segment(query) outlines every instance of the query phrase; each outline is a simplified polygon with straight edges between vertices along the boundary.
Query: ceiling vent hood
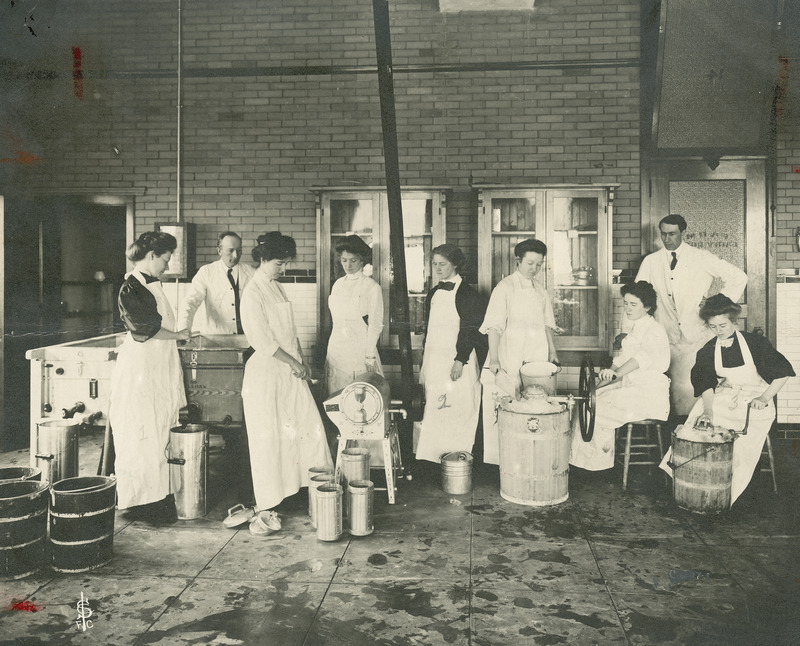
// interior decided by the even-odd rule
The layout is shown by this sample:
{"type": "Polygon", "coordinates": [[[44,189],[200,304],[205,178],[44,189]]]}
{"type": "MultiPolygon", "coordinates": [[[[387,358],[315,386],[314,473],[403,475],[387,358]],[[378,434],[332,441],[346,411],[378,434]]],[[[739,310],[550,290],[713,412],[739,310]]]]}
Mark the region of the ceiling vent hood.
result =
{"type": "Polygon", "coordinates": [[[533,10],[535,0],[439,0],[439,12],[444,13],[479,12],[504,11],[529,11],[533,10]]]}

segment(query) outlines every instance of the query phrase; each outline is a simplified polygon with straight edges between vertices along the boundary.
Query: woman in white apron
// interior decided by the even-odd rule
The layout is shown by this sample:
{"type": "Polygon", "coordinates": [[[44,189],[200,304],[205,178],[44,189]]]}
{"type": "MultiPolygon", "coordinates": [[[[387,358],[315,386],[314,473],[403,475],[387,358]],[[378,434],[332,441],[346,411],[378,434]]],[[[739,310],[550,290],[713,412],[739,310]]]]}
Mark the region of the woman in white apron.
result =
{"type": "Polygon", "coordinates": [[[349,235],[336,245],[336,250],[345,274],[334,283],[328,302],[332,320],[332,332],[328,342],[325,369],[326,388],[329,396],[348,385],[359,375],[369,371],[383,374],[377,351],[377,343],[383,327],[383,301],[381,289],[375,280],[364,274],[364,265],[371,263],[371,249],[358,235],[349,235]]]}
{"type": "Polygon", "coordinates": [[[420,378],[426,392],[426,401],[423,419],[415,428],[415,458],[438,463],[444,453],[455,451],[472,452],[480,405],[479,359],[476,349],[485,357],[485,336],[477,332],[485,312],[485,304],[478,292],[463,280],[460,273],[465,263],[465,255],[456,245],[445,244],[432,249],[432,266],[439,283],[427,294],[425,305],[426,336],[420,378]]]}
{"type": "Polygon", "coordinates": [[[260,236],[252,257],[259,267],[243,293],[240,308],[243,329],[254,351],[245,366],[242,395],[249,447],[253,485],[256,502],[256,513],[249,524],[251,533],[263,536],[281,528],[280,520],[273,508],[307,484],[306,479],[309,468],[317,466],[333,466],[320,416],[306,380],[310,375],[302,353],[293,318],[292,306],[277,279],[284,273],[286,264],[296,255],[295,240],[276,231],[260,236]]]}
{"type": "MultiPolygon", "coordinates": [[[[383,371],[377,350],[377,345],[383,326],[383,298],[380,286],[376,281],[364,273],[364,266],[371,263],[371,249],[358,235],[348,235],[335,246],[344,274],[334,283],[328,302],[332,320],[332,331],[328,342],[325,366],[325,389],[329,397],[353,382],[355,378],[366,372],[373,372],[383,375],[383,371]]],[[[380,440],[368,441],[358,440],[353,445],[369,449],[371,466],[383,466],[383,450],[380,440]]]]}
{"type": "Polygon", "coordinates": [[[552,330],[556,328],[551,301],[544,286],[535,278],[544,264],[548,248],[541,240],[529,239],[516,244],[514,251],[518,270],[500,281],[493,290],[480,332],[488,336],[489,352],[484,374],[488,368],[493,377],[482,375],[481,380],[484,384],[484,462],[499,464],[499,442],[492,398],[495,392],[514,395],[521,387],[519,369],[526,362],[546,362],[559,363],[552,330]]]}
{"type": "Polygon", "coordinates": [[[186,404],[181,365],[176,344],[177,339],[188,340],[189,330],[174,331],[175,318],[159,279],[166,269],[177,244],[174,236],[161,232],[145,232],[129,247],[127,255],[134,264],[134,269],[127,277],[120,291],[118,301],[121,318],[128,332],[119,350],[111,380],[109,418],[116,452],[117,502],[119,509],[129,509],[129,515],[158,525],[177,521],[174,498],[169,492],[169,474],[166,454],[170,428],[179,424],[179,409],[186,404]]]}
{"type": "MultiPolygon", "coordinates": [[[[738,435],[733,443],[731,505],[741,495],[749,483],[759,461],[764,442],[775,418],[774,397],[795,372],[787,359],[762,336],[737,330],[736,321],[742,308],[722,293],[709,298],[700,310],[700,316],[716,336],[698,351],[691,377],[696,398],[700,396],[684,424],[692,428],[699,422],[740,431],[744,428],[749,406],[750,417],[746,435],[738,435]]],[[[672,453],[671,448],[659,466],[672,477],[672,469],[668,466],[672,453]]]]}
{"type": "Polygon", "coordinates": [[[621,289],[628,331],[621,343],[621,348],[611,367],[600,372],[601,385],[596,394],[596,412],[594,432],[591,441],[585,442],[579,432],[573,433],[570,457],[570,465],[593,471],[609,469],[614,466],[615,450],[615,429],[628,422],[646,419],[667,420],[669,413],[669,378],[664,374],[670,366],[670,349],[668,336],[663,326],[652,317],[657,305],[657,295],[652,285],[644,280],[624,285],[621,289]]]}

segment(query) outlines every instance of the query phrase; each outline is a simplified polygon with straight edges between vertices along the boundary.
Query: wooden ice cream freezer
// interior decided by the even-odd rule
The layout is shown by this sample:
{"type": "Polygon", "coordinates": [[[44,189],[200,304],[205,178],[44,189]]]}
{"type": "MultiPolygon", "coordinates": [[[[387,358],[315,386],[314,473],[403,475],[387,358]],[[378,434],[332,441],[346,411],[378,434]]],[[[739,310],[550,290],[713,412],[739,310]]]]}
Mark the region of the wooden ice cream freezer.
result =
{"type": "MultiPolygon", "coordinates": [[[[125,332],[29,350],[25,356],[30,362],[30,447],[36,447],[37,424],[43,419],[70,417],[78,422],[106,425],[112,372],[116,361],[118,349],[125,337],[125,332]]],[[[245,355],[249,345],[244,335],[198,335],[179,349],[187,398],[186,416],[189,421],[207,424],[219,428],[242,428],[244,421],[241,393],[245,355]]],[[[35,458],[32,450],[31,459],[33,465],[35,458]]]]}

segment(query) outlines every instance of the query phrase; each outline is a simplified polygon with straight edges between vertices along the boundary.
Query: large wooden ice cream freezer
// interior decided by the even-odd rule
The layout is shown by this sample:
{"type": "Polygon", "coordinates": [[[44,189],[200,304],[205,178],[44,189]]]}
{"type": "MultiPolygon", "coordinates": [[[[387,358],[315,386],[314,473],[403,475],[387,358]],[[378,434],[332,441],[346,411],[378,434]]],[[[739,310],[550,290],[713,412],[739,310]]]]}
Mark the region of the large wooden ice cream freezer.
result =
{"type": "MultiPolygon", "coordinates": [[[[111,378],[119,346],[125,338],[125,332],[29,350],[25,356],[30,362],[30,447],[36,447],[37,424],[44,419],[72,418],[78,423],[107,424],[111,378]]],[[[245,335],[198,335],[185,345],[179,347],[187,399],[187,420],[223,428],[241,428],[244,420],[241,393],[245,353],[249,347],[245,335]]],[[[31,450],[31,462],[35,461],[35,451],[31,450]]]]}

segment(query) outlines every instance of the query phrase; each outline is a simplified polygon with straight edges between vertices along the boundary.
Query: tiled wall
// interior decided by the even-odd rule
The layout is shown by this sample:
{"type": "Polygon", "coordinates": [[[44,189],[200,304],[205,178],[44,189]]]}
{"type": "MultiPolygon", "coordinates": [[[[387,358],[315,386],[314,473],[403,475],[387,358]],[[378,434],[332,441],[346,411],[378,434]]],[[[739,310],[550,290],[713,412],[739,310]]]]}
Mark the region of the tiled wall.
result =
{"type": "MultiPolygon", "coordinates": [[[[796,373],[800,375],[800,282],[779,282],[777,286],[778,303],[777,308],[777,324],[778,328],[777,349],[781,352],[791,361],[796,373]]],[[[783,430],[790,433],[792,437],[800,437],[800,377],[791,378],[778,395],[778,422],[783,430]]]]}

